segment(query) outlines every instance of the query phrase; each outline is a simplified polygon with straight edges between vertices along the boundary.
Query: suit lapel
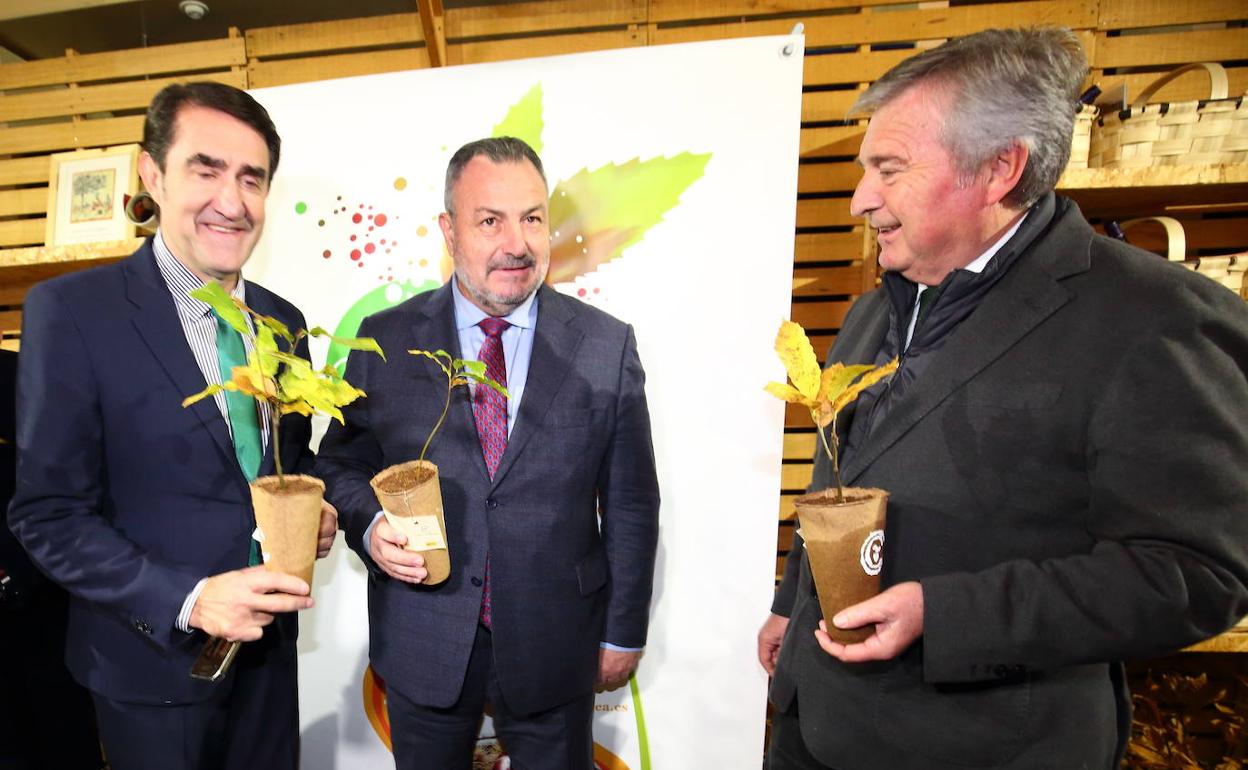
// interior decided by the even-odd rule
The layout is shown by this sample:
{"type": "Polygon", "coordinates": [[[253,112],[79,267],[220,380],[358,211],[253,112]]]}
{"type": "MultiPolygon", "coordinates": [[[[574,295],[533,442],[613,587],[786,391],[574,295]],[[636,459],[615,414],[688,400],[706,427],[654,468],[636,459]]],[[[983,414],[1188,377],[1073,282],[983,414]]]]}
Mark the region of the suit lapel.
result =
{"type": "Polygon", "coordinates": [[[1015,345],[1034,328],[1072,299],[1071,293],[1059,285],[1056,279],[1087,268],[1088,248],[1091,232],[1072,205],[1073,216],[1080,218],[1081,227],[1071,226],[1069,216],[1052,226],[1066,231],[1040,235],[1040,245],[1022,256],[996,287],[987,294],[980,305],[952,335],[923,372],[922,377],[896,403],[842,470],[842,479],[850,485],[878,458],[943,401],[1015,345]]]}
{"type": "MultiPolygon", "coordinates": [[[[185,397],[202,390],[206,386],[204,376],[189,347],[168,288],[159,273],[149,241],[144,247],[127,259],[123,267],[127,298],[135,307],[132,323],[154,357],[173,383],[176,392],[185,397]]],[[[203,424],[226,457],[234,461],[234,449],[224,420],[212,399],[208,398],[188,407],[203,424]]],[[[233,464],[241,480],[242,474],[235,460],[233,464]]]]}
{"type": "Polygon", "coordinates": [[[534,343],[523,394],[515,424],[493,480],[494,487],[502,480],[542,423],[574,361],[583,333],[571,323],[577,313],[571,302],[543,284],[539,289],[538,319],[535,330],[534,343]]]}
{"type": "MultiPolygon", "coordinates": [[[[445,350],[455,359],[474,358],[477,351],[462,351],[456,326],[452,282],[448,281],[436,291],[412,323],[413,347],[430,351],[445,350]]],[[[441,440],[460,441],[456,436],[467,436],[472,445],[468,454],[474,458],[482,474],[488,478],[483,455],[479,446],[468,388],[457,388],[453,391],[446,422],[439,431],[439,436],[434,438],[433,445],[437,445],[441,440]]],[[[442,404],[446,392],[440,388],[429,397],[436,399],[435,403],[442,404]]],[[[417,437],[416,445],[421,446],[429,436],[424,435],[417,437]]],[[[445,380],[435,379],[434,383],[444,384],[445,380]]]]}

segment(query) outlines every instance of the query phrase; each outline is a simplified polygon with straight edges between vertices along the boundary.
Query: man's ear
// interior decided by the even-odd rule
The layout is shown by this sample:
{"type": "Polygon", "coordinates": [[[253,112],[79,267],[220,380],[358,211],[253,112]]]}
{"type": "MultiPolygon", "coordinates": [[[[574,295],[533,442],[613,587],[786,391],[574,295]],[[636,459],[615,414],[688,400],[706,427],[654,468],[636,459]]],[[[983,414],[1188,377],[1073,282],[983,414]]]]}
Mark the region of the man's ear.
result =
{"type": "Polygon", "coordinates": [[[452,255],[455,253],[454,242],[455,235],[454,234],[452,215],[447,212],[444,212],[439,215],[438,222],[443,235],[447,253],[452,255]]]}
{"type": "Polygon", "coordinates": [[[154,158],[148,152],[142,151],[138,160],[138,172],[145,188],[159,207],[163,205],[163,191],[161,181],[162,173],[154,158]]]}
{"type": "Polygon", "coordinates": [[[1017,185],[1030,157],[1030,152],[1026,144],[1020,141],[1015,141],[989,160],[986,192],[987,202],[991,204],[997,204],[1007,196],[1017,185]]]}

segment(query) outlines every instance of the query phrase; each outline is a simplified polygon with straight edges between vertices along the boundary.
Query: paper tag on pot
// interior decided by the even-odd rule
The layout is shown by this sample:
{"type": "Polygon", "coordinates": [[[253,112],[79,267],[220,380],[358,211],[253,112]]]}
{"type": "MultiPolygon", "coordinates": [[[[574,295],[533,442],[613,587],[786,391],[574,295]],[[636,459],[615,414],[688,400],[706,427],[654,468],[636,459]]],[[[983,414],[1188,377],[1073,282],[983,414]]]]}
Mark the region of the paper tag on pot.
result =
{"type": "Polygon", "coordinates": [[[405,550],[416,550],[421,551],[439,549],[446,549],[447,545],[436,516],[424,516],[402,517],[385,512],[386,517],[392,527],[406,535],[409,540],[405,550]]]}
{"type": "Polygon", "coordinates": [[[860,565],[867,575],[874,576],[880,573],[882,566],[882,554],[884,542],[884,530],[873,530],[868,535],[861,546],[860,555],[860,565]]]}

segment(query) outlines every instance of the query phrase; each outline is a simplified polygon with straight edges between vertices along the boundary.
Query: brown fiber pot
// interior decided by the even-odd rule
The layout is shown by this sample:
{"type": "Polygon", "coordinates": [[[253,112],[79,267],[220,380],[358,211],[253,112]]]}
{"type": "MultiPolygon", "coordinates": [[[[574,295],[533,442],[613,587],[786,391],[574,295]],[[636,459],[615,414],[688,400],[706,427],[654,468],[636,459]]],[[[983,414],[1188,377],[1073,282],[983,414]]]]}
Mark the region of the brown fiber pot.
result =
{"type": "Polygon", "coordinates": [[[284,484],[276,475],[257,478],[250,485],[256,520],[264,538],[261,546],[266,569],[299,577],[311,587],[315,561],[325,485],[320,479],[304,475],[285,475],[284,484]]]}
{"type": "Polygon", "coordinates": [[[382,508],[391,524],[409,537],[405,550],[420,553],[424,559],[428,575],[422,584],[433,585],[442,583],[450,574],[450,562],[440,485],[437,466],[431,462],[416,460],[388,467],[373,477],[370,483],[382,508]]]}
{"type": "Polygon", "coordinates": [[[837,612],[878,594],[882,562],[887,492],[871,488],[844,488],[845,503],[835,503],[835,488],[803,495],[795,501],[796,513],[829,635],[835,641],[842,643],[859,643],[875,633],[872,625],[852,630],[837,629],[830,621],[837,612]]]}

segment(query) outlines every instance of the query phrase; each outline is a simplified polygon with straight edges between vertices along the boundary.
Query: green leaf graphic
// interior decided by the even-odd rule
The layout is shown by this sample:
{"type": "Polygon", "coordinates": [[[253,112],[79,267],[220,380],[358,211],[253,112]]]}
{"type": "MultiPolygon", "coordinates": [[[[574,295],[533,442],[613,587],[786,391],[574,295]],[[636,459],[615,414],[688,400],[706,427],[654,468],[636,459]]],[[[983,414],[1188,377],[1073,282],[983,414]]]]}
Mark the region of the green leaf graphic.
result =
{"type": "MultiPolygon", "coordinates": [[[[428,280],[418,286],[408,281],[387,283],[367,293],[353,304],[340,321],[335,330],[333,336],[343,338],[355,337],[363,319],[367,316],[393,306],[417,294],[438,288],[440,284],[436,281],[428,280]]],[[[349,349],[336,342],[330,345],[327,356],[327,363],[343,375],[349,349]]]]}
{"type": "Polygon", "coordinates": [[[544,126],[542,114],[542,92],[540,82],[511,107],[502,121],[494,127],[492,137],[512,136],[523,140],[531,146],[535,152],[540,154],[543,146],[541,137],[544,126]]]}
{"type": "Polygon", "coordinates": [[[640,762],[640,770],[651,770],[651,763],[648,737],[638,684],[635,673],[629,678],[629,686],[632,699],[638,735],[640,762]]]}
{"type": "Polygon", "coordinates": [[[593,171],[583,169],[570,178],[557,184],[550,200],[550,223],[552,234],[551,262],[547,282],[552,283],[565,282],[594,271],[602,264],[618,257],[625,249],[641,240],[647,231],[662,220],[664,214],[675,206],[686,189],[703,175],[710,154],[682,153],[673,157],[659,157],[644,161],[634,159],[621,165],[609,164],[593,171]]]}

